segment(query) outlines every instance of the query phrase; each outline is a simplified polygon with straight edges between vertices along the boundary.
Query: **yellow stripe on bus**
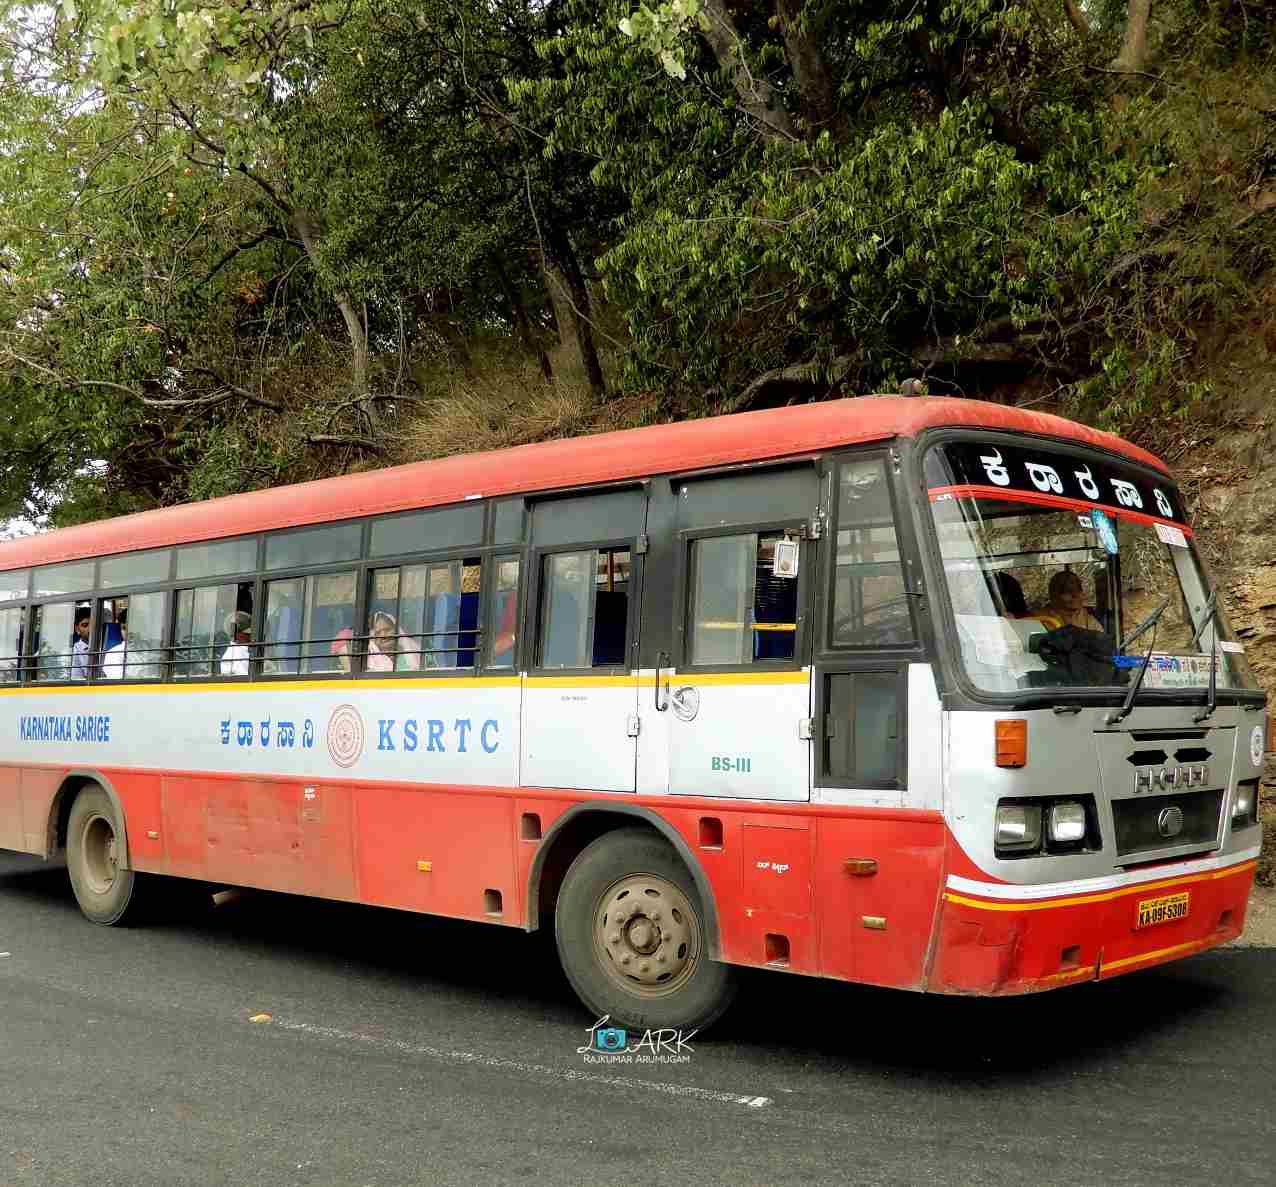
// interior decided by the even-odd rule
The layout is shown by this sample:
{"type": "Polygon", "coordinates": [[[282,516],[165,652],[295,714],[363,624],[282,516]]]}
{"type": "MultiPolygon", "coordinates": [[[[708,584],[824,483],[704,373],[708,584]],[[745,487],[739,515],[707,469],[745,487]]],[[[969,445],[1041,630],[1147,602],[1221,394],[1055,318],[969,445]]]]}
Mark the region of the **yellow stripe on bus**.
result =
{"type": "Polygon", "coordinates": [[[969,897],[947,891],[944,896],[947,901],[983,910],[998,911],[1031,911],[1058,908],[1075,905],[1095,904],[1186,883],[1213,880],[1234,876],[1255,868],[1258,861],[1251,860],[1222,870],[1185,875],[1171,879],[1130,885],[1111,891],[1058,899],[1031,901],[1022,900],[993,902],[969,897]]]}
{"type": "MultiPolygon", "coordinates": [[[[189,692],[302,691],[331,691],[335,689],[515,688],[523,684],[531,688],[654,687],[655,674],[600,676],[465,676],[368,679],[260,680],[252,682],[150,682],[124,683],[105,681],[93,683],[58,684],[0,687],[0,696],[35,695],[84,695],[103,692],[155,694],[189,692]]],[[[662,681],[672,680],[680,685],[759,685],[802,684],[808,682],[810,676],[804,671],[662,675],[662,681]]]]}

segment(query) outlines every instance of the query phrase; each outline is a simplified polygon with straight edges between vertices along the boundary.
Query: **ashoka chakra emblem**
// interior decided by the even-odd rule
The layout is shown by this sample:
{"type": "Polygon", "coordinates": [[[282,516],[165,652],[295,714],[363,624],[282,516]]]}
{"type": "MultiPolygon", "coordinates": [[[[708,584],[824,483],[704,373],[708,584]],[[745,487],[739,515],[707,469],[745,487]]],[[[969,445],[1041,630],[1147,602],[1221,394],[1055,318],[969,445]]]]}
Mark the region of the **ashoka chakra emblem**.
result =
{"type": "Polygon", "coordinates": [[[365,728],[359,712],[352,705],[341,705],[334,710],[329,720],[326,733],[327,747],[334,762],[340,767],[351,767],[362,754],[365,738],[365,728]]]}

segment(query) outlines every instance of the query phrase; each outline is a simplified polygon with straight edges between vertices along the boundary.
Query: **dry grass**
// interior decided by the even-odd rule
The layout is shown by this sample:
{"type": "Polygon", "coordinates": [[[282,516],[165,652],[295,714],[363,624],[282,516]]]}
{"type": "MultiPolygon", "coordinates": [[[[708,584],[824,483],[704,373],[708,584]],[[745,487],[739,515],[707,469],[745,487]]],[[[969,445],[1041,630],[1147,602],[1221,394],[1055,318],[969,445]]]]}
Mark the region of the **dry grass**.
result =
{"type": "Polygon", "coordinates": [[[488,450],[651,423],[656,414],[656,392],[597,399],[565,350],[550,356],[555,378],[546,382],[536,362],[500,347],[472,352],[467,366],[454,365],[432,373],[424,397],[425,404],[405,430],[405,459],[421,459],[488,450]]]}

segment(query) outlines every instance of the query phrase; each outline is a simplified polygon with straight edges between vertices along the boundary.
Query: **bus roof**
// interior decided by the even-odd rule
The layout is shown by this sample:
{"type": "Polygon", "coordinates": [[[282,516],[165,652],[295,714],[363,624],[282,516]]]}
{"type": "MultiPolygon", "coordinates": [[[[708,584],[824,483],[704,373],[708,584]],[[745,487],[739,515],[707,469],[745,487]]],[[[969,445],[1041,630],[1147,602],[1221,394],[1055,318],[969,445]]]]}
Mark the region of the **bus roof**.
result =
{"type": "Polygon", "coordinates": [[[1105,450],[1168,473],[1161,459],[1117,437],[1052,415],[978,401],[944,397],[860,397],[618,431],[431,460],[153,510],[0,543],[0,571],[10,569],[454,503],[470,498],[514,495],[808,455],[848,445],[917,435],[928,428],[950,427],[1001,430],[1047,436],[1105,450]]]}

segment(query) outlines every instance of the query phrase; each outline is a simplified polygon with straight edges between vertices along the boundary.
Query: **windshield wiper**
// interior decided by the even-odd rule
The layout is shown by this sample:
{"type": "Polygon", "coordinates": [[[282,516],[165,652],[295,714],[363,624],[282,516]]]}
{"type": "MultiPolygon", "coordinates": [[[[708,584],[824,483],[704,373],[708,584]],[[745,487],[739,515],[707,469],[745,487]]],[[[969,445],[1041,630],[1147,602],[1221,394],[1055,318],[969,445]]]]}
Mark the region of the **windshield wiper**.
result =
{"type": "Polygon", "coordinates": [[[1218,647],[1217,630],[1212,635],[1211,663],[1210,667],[1207,698],[1204,709],[1193,717],[1194,723],[1199,723],[1209,718],[1215,711],[1217,704],[1217,679],[1218,647]]]}
{"type": "Polygon", "coordinates": [[[1217,597],[1217,586],[1210,593],[1205,604],[1200,621],[1195,630],[1190,645],[1194,648],[1197,644],[1206,627],[1212,619],[1217,597]]]}
{"type": "MultiPolygon", "coordinates": [[[[1120,709],[1109,713],[1106,718],[1106,724],[1111,725],[1118,724],[1128,716],[1144,678],[1155,648],[1155,633],[1148,649],[1142,660],[1120,709]]],[[[1153,628],[1170,602],[1168,595],[1157,608],[1125,641],[1124,647],[1149,629],[1153,628]]]]}
{"type": "Polygon", "coordinates": [[[1168,594],[1151,614],[1120,643],[1119,650],[1123,652],[1131,644],[1148,630],[1155,626],[1162,614],[1168,606],[1171,599],[1168,594]]]}

